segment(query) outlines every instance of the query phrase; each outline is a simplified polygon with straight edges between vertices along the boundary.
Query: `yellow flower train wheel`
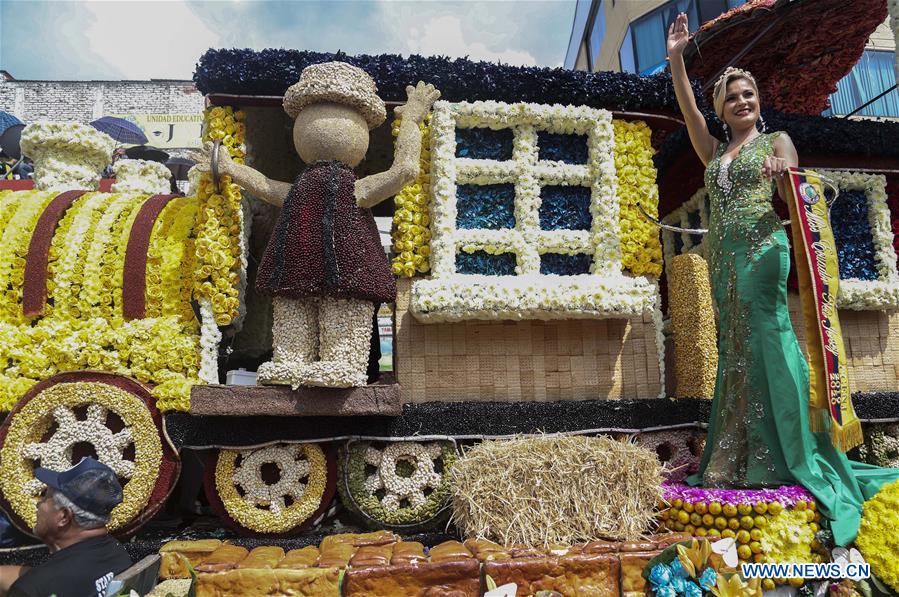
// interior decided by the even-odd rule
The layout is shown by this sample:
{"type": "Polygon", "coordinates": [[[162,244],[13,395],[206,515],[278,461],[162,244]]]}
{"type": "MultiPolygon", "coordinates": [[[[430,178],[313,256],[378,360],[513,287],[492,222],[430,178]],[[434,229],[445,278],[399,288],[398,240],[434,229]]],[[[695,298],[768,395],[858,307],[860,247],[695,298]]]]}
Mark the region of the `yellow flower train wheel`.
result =
{"type": "Polygon", "coordinates": [[[332,449],[325,444],[304,443],[300,444],[277,444],[256,448],[234,450],[222,449],[212,457],[206,467],[204,485],[207,498],[214,511],[230,526],[246,535],[287,536],[294,535],[312,525],[330,506],[336,491],[336,461],[332,449]]]}
{"type": "Polygon", "coordinates": [[[26,533],[31,533],[36,517],[37,497],[44,486],[33,476],[34,467],[41,466],[59,471],[74,465],[84,456],[94,456],[115,470],[123,487],[124,501],[113,510],[108,528],[119,537],[132,534],[158,511],[171,493],[180,472],[180,459],[164,431],[163,420],[148,389],[133,379],[103,372],[68,372],[51,377],[30,388],[0,427],[0,506],[8,513],[13,524],[26,533]]]}

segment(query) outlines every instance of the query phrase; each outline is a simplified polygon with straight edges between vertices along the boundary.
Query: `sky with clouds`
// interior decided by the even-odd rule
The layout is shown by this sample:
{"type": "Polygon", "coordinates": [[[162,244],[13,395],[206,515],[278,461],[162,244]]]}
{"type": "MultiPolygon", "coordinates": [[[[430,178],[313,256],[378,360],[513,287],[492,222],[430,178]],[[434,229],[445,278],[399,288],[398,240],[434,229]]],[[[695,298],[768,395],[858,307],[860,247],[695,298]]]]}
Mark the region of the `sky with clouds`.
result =
{"type": "Polygon", "coordinates": [[[475,0],[463,2],[437,1],[334,0],[320,1],[230,0],[208,1],[88,1],[0,0],[0,67],[20,79],[103,80],[165,78],[190,80],[197,60],[207,48],[247,47],[257,49],[276,47],[356,54],[386,53],[461,56],[520,65],[562,66],[573,22],[576,0],[535,0],[527,1],[475,0]]]}

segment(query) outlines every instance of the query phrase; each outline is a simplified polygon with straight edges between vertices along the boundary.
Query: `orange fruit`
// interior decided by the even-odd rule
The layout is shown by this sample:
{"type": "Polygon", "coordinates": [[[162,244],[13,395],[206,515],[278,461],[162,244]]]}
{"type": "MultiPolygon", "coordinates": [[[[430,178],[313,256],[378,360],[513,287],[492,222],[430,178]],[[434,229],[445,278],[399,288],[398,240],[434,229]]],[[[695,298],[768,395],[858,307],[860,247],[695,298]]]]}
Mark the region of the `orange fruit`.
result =
{"type": "Polygon", "coordinates": [[[737,512],[737,507],[732,504],[725,504],[722,509],[725,516],[730,517],[736,516],[737,512]]]}
{"type": "Polygon", "coordinates": [[[716,501],[717,502],[711,502],[708,506],[708,512],[714,516],[718,516],[722,511],[722,507],[720,503],[716,501]]]}
{"type": "Polygon", "coordinates": [[[745,529],[750,529],[754,527],[754,522],[752,517],[747,515],[742,517],[739,522],[740,526],[745,529]]]}

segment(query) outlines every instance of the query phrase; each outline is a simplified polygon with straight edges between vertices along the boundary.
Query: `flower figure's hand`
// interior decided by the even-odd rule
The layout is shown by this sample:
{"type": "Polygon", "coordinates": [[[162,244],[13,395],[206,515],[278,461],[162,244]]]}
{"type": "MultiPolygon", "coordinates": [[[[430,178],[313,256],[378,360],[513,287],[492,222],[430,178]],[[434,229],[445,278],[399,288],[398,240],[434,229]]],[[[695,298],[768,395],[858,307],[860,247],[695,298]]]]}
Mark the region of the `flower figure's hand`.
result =
{"type": "Polygon", "coordinates": [[[669,27],[667,41],[667,52],[669,57],[677,56],[681,56],[690,38],[688,24],[688,19],[686,13],[680,13],[675,20],[669,27]]]}
{"type": "MultiPolygon", "coordinates": [[[[196,167],[198,171],[205,173],[211,171],[211,165],[213,146],[213,142],[206,142],[201,151],[194,151],[190,153],[190,158],[196,161],[196,167]]],[[[224,146],[220,146],[218,152],[218,169],[221,174],[230,174],[233,163],[228,151],[224,146]]]]}
{"type": "Polygon", "coordinates": [[[407,86],[406,90],[408,98],[407,103],[395,109],[395,113],[402,118],[406,118],[418,123],[423,121],[430,110],[432,105],[440,96],[440,91],[436,89],[433,85],[419,81],[416,87],[407,86]]]}

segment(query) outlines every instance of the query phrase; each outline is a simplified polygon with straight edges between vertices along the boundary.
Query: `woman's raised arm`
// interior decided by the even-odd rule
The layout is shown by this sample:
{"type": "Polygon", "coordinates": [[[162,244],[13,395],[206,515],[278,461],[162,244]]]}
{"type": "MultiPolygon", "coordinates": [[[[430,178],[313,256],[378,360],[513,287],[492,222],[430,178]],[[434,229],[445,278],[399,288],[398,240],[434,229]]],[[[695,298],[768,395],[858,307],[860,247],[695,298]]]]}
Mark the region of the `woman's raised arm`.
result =
{"type": "Polygon", "coordinates": [[[686,13],[680,13],[669,28],[667,42],[668,58],[677,101],[684,118],[692,145],[703,164],[707,164],[712,158],[719,142],[709,133],[707,124],[697,105],[686,70],[683,58],[683,51],[689,40],[688,20],[686,13]]]}

